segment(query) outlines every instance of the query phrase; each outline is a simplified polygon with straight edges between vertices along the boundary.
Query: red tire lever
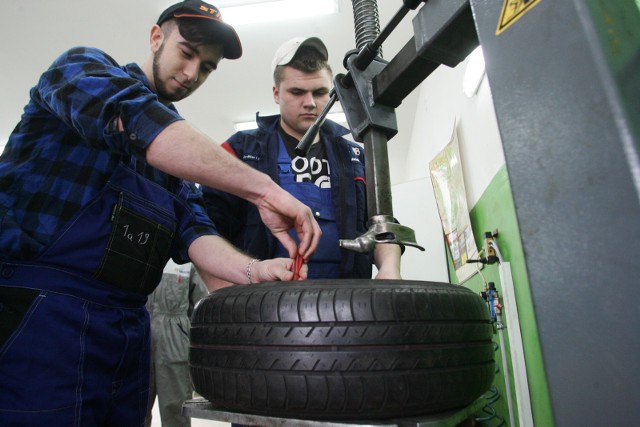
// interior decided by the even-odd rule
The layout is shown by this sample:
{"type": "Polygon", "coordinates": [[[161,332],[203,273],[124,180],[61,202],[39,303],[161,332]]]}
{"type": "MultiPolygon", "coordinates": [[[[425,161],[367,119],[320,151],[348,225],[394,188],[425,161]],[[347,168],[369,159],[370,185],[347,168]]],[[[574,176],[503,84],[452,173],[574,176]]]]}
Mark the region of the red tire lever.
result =
{"type": "Polygon", "coordinates": [[[300,276],[299,273],[303,263],[303,257],[297,254],[294,263],[294,273],[293,280],[300,280],[300,276]]]}

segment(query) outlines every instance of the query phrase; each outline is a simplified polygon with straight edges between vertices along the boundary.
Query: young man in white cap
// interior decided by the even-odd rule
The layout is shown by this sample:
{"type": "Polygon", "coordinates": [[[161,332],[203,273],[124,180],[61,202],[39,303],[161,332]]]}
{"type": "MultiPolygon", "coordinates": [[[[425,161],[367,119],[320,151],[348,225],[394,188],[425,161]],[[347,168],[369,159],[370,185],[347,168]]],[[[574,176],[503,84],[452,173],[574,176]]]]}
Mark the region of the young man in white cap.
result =
{"type": "Polygon", "coordinates": [[[198,131],[179,115],[172,103],[188,96],[202,84],[223,58],[236,59],[242,55],[241,44],[233,28],[224,23],[217,8],[198,0],[188,0],[169,7],[150,30],[150,54],[141,67],[135,64],[121,66],[99,49],[80,47],[64,52],[41,77],[31,92],[31,98],[0,159],[0,426],[142,426],[145,420],[149,382],[149,320],[145,305],[147,295],[157,286],[168,258],[180,263],[193,261],[211,290],[215,276],[237,284],[293,279],[293,257],[310,258],[322,233],[308,208],[280,188],[269,177],[232,158],[213,141],[198,131]],[[287,249],[286,257],[259,262],[225,242],[205,213],[199,193],[190,180],[228,191],[255,204],[268,227],[287,249]],[[293,227],[298,232],[299,246],[287,232],[293,227]]]}
{"type": "MultiPolygon", "coordinates": [[[[342,137],[350,131],[329,120],[325,121],[305,158],[297,156],[293,150],[328,102],[333,78],[326,46],[316,37],[298,38],[286,41],[277,51],[273,59],[271,69],[274,79],[273,96],[280,109],[280,115],[261,117],[257,115],[258,129],[238,132],[222,144],[232,155],[270,176],[286,190],[311,208],[323,232],[320,245],[308,265],[308,278],[371,278],[373,261],[378,269],[377,279],[400,279],[400,260],[401,248],[397,245],[377,245],[373,255],[357,253],[340,249],[338,239],[354,239],[367,231],[366,192],[364,170],[364,154],[361,146],[342,137]]],[[[286,255],[286,250],[269,234],[254,208],[237,197],[219,190],[205,187],[203,191],[208,214],[213,219],[222,235],[257,258],[266,259],[286,255]]]]}

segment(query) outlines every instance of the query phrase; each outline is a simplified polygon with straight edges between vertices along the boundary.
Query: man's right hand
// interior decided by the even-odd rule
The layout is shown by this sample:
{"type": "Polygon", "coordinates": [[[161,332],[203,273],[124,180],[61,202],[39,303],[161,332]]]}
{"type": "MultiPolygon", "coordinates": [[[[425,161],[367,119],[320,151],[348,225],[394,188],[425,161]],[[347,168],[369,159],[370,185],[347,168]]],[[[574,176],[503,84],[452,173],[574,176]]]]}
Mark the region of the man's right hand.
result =
{"type": "Polygon", "coordinates": [[[279,186],[273,185],[256,204],[263,222],[288,251],[290,258],[295,259],[297,255],[301,255],[306,262],[315,251],[321,238],[322,232],[310,209],[279,186]],[[292,228],[295,230],[300,241],[298,246],[287,230],[292,228]]]}

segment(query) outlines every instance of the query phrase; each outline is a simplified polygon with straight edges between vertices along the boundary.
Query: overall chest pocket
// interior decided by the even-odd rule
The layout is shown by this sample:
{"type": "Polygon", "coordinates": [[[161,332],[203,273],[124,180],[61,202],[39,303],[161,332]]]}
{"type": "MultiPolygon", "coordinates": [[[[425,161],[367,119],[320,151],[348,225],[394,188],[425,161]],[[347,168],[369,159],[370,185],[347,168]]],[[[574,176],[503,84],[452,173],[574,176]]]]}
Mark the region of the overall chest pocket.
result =
{"type": "Polygon", "coordinates": [[[299,200],[310,208],[323,233],[321,241],[312,259],[312,262],[335,263],[340,264],[341,258],[341,252],[339,249],[339,232],[336,214],[332,199],[332,189],[320,189],[313,184],[305,182],[306,183],[298,183],[298,190],[295,195],[299,200]]]}
{"type": "Polygon", "coordinates": [[[176,221],[168,212],[164,212],[148,203],[128,198],[121,194],[120,200],[114,207],[111,217],[112,229],[100,266],[96,274],[96,279],[100,280],[129,291],[148,294],[152,292],[160,281],[164,268],[168,260],[176,227],[176,221]]]}

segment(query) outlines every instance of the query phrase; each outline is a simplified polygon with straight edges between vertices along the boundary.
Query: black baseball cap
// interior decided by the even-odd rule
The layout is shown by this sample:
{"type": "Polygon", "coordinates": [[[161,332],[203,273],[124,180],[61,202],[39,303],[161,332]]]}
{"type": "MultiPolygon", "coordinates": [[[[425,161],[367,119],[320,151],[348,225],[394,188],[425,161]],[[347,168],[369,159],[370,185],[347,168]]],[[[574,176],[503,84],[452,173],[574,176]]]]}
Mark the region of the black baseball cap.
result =
{"type": "Polygon", "coordinates": [[[230,59],[236,59],[241,57],[242,53],[242,47],[238,36],[234,28],[223,21],[219,9],[212,5],[199,0],[186,0],[168,7],[158,18],[157,25],[161,25],[164,22],[172,18],[180,19],[184,18],[197,19],[205,19],[214,31],[224,47],[224,57],[230,59]]]}

